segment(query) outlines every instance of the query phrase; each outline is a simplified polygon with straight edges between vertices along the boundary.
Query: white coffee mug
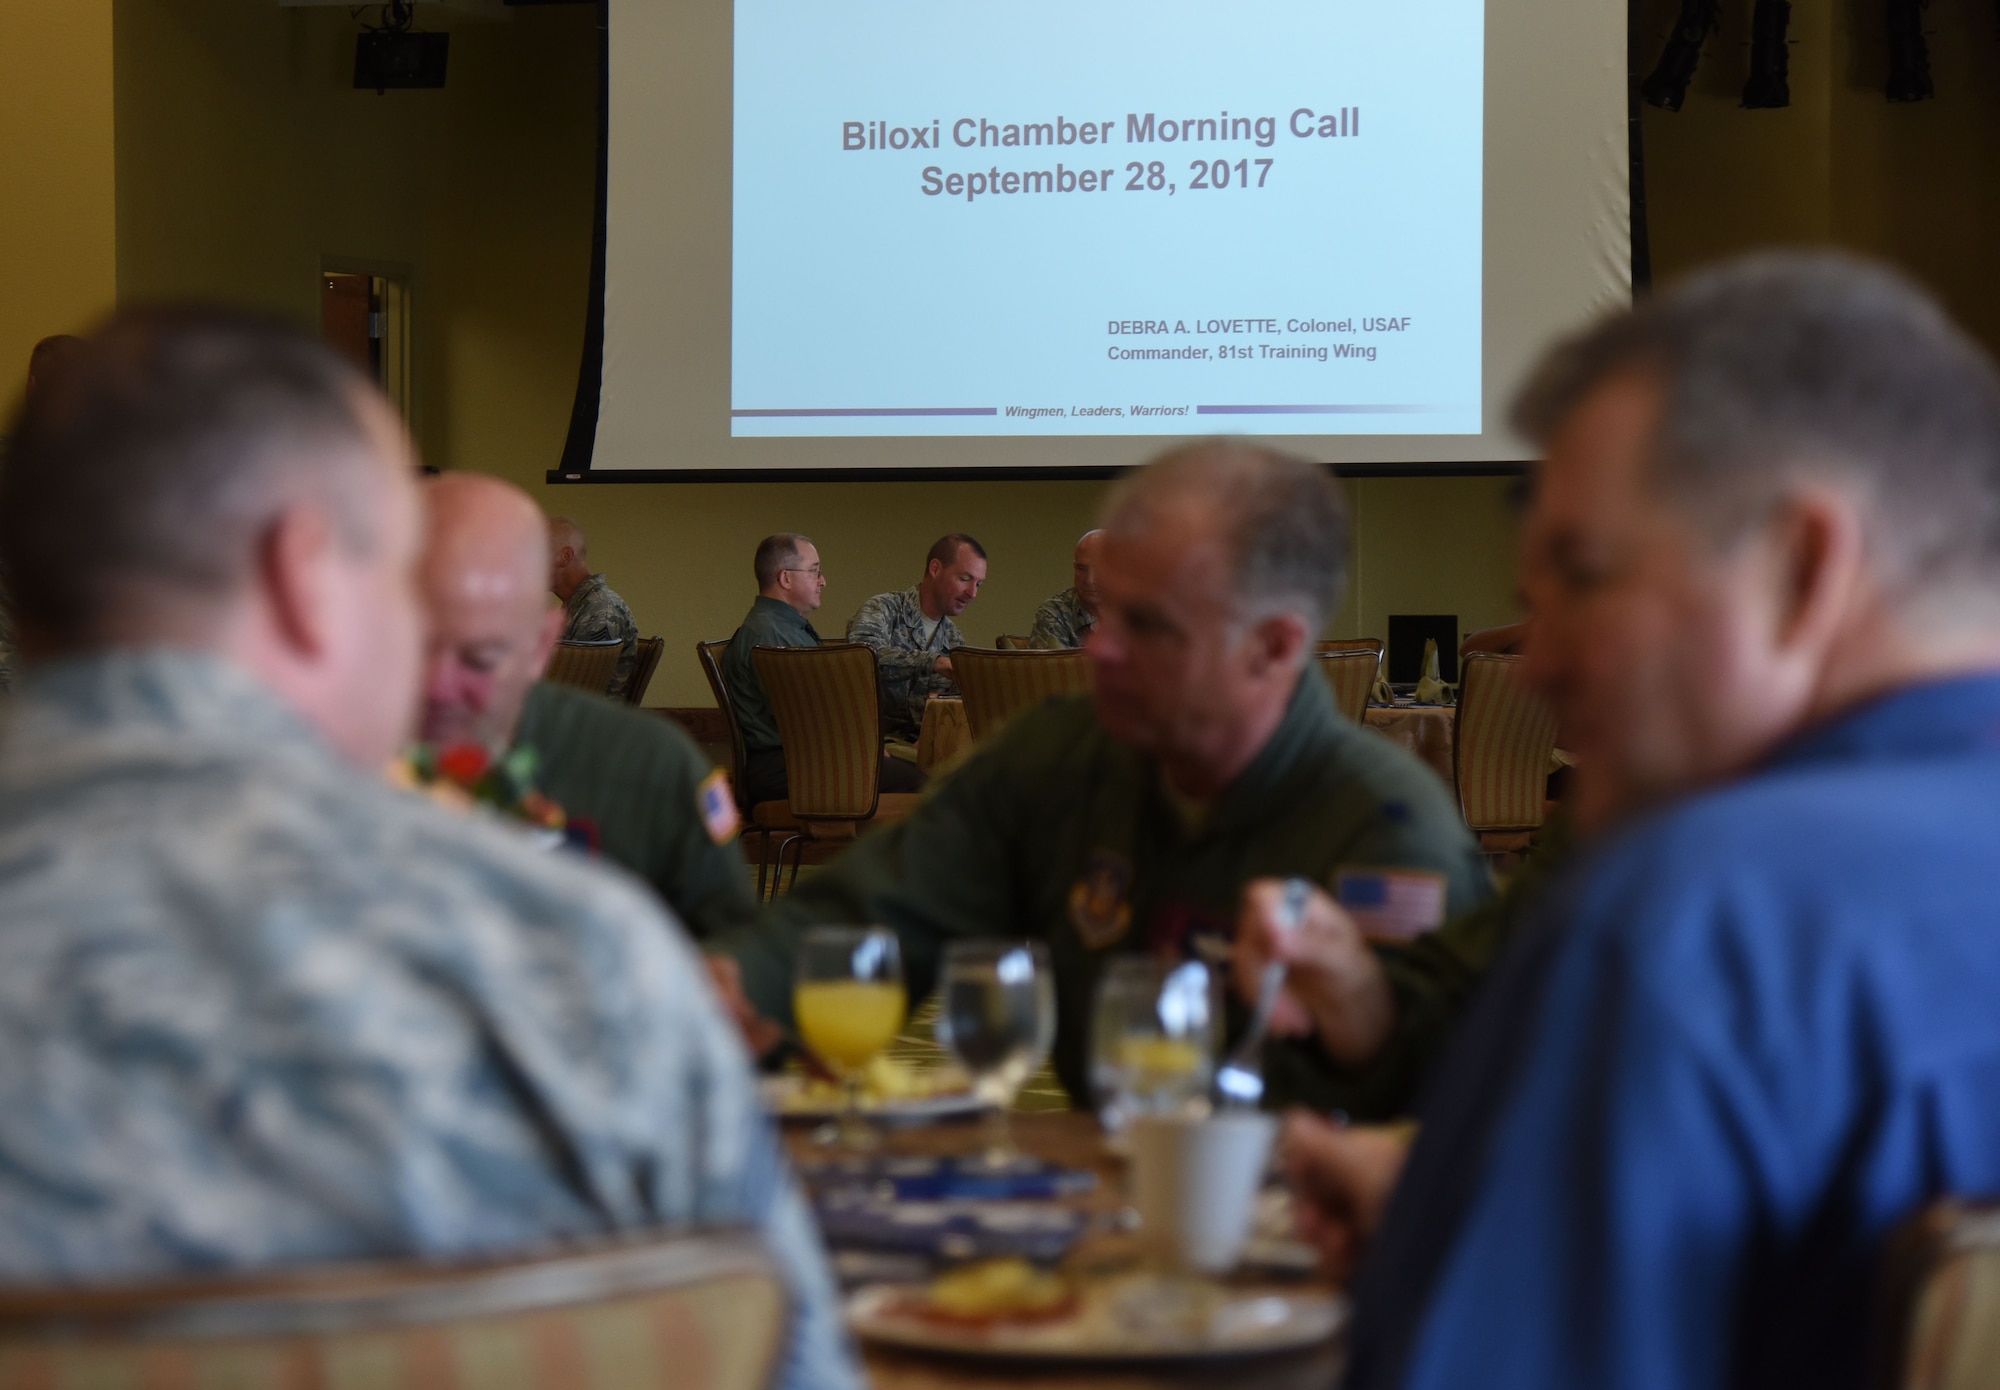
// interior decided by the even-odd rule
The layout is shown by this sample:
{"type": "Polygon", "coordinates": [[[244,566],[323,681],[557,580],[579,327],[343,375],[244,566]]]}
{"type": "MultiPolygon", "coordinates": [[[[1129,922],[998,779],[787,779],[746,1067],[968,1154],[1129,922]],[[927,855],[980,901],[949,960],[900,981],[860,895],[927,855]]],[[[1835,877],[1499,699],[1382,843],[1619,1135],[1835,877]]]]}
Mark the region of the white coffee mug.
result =
{"type": "Polygon", "coordinates": [[[1209,1273],[1224,1273],[1234,1267],[1250,1232],[1258,1193],[1275,1136],[1276,1117],[1260,1112],[1226,1112],[1200,1118],[1178,1115],[1134,1116],[1129,1129],[1132,1199],[1140,1216],[1142,1238],[1154,1257],[1174,1266],[1209,1273]]]}

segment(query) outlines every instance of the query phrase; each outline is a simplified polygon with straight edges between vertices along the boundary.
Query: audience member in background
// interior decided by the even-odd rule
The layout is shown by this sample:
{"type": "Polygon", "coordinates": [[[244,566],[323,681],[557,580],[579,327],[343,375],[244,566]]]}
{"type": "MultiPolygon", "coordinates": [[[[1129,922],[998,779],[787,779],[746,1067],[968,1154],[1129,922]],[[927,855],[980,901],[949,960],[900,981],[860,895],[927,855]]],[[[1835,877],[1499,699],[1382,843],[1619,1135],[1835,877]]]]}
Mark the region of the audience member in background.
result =
{"type": "Polygon", "coordinates": [[[785,1377],[796,1386],[858,1384],[822,1250],[757,1098],[747,1058],[687,940],[635,884],[566,854],[538,851],[516,832],[388,786],[380,773],[414,716],[423,638],[414,575],[420,524],[410,448],[392,408],[335,352],[286,328],[207,311],[152,311],[114,321],[22,415],[0,479],[0,556],[31,665],[0,732],[0,1121],[0,1280],[69,1285],[387,1256],[484,1257],[579,1237],[684,1224],[751,1224],[770,1240],[800,1311],[785,1377]]]}
{"type": "Polygon", "coordinates": [[[1044,602],[1036,612],[1029,636],[1029,647],[1041,649],[1080,649],[1097,619],[1098,596],[1094,573],[1103,532],[1093,529],[1078,540],[1073,559],[1073,586],[1044,602]]]}
{"type": "Polygon", "coordinates": [[[2000,372],[1918,291],[1886,272],[1834,258],[1797,256],[1754,259],[1698,277],[1556,350],[1527,390],[1516,419],[1547,450],[1523,546],[1531,674],[1554,703],[1582,767],[1575,808],[1593,849],[1558,883],[1482,989],[1431,1089],[1408,1165],[1381,1135],[1300,1125],[1292,1157],[1323,1239],[1343,1251],[1374,1235],[1358,1286],[1349,1383],[1357,1386],[1860,1385],[1885,1233],[1934,1196],[2000,1192],[2000,951],[1994,949],[1992,866],[2000,852],[2000,372]]]}
{"type": "Polygon", "coordinates": [[[967,643],[953,620],[976,598],[987,576],[986,552],[972,536],[954,533],[937,540],[927,556],[924,579],[908,590],[877,595],[865,601],[847,626],[847,640],[869,645],[877,655],[883,728],[886,735],[914,744],[920,734],[924,705],[932,694],[956,695],[949,652],[967,643]]]}
{"type": "MultiPolygon", "coordinates": [[[[788,777],[777,725],[755,667],[752,651],[758,646],[818,646],[822,641],[807,615],[819,609],[826,584],[819,553],[808,537],[794,533],[779,533],[761,541],[752,562],[760,593],[726,649],[721,663],[727,690],[745,743],[746,763],[742,803],[746,806],[787,799],[788,777]]],[[[886,756],[881,761],[880,786],[886,792],[919,791],[925,778],[911,762],[886,756]]]]}
{"type": "Polygon", "coordinates": [[[52,384],[64,367],[82,345],[82,339],[70,334],[55,334],[44,337],[36,343],[31,351],[24,390],[24,401],[32,398],[52,384]]]}
{"type": "Polygon", "coordinates": [[[558,516],[549,520],[547,539],[550,551],[550,590],[564,606],[565,623],[560,640],[579,642],[620,641],[621,650],[607,695],[623,699],[637,659],[638,629],[630,609],[600,573],[589,570],[585,537],[575,522],[558,516]]]}
{"type": "MultiPolygon", "coordinates": [[[[81,343],[79,338],[65,333],[43,337],[32,347],[22,400],[27,401],[48,388],[81,343]]],[[[6,602],[4,590],[0,590],[0,694],[11,690],[15,656],[15,637],[10,605],[6,602]]],[[[5,440],[0,438],[0,457],[5,454],[5,440]]]]}
{"type": "MultiPolygon", "coordinates": [[[[1231,937],[1242,887],[1257,876],[1295,874],[1328,884],[1343,867],[1403,868],[1432,905],[1426,928],[1485,899],[1485,867],[1443,784],[1407,751],[1337,715],[1326,683],[1307,669],[1314,641],[1339,599],[1347,558],[1347,523],[1339,488],[1315,465],[1239,445],[1209,444],[1171,455],[1125,482],[1109,500],[1099,569],[1100,620],[1087,650],[1096,674],[1095,695],[1052,701],[1013,720],[898,824],[872,833],[773,907],[755,926],[716,943],[735,963],[748,1004],[770,1018],[788,1018],[792,962],[800,929],[829,922],[888,923],[900,932],[913,1000],[930,992],[945,944],[971,937],[1035,937],[1051,944],[1058,1002],[1057,1072],[1073,1097],[1089,1097],[1087,1032],[1093,995],[1105,962],[1122,953],[1190,954],[1231,937]]],[[[1266,1057],[1272,1099],[1311,1095],[1324,1059],[1313,1044],[1276,1043],[1266,1057]]]]}
{"type": "Polygon", "coordinates": [[[453,472],[422,484],[428,526],[418,574],[429,621],[421,730],[424,740],[440,748],[473,743],[497,758],[523,746],[536,754],[535,786],[573,818],[590,823],[602,855],[648,882],[698,938],[749,919],[756,909],[736,836],[740,821],[726,774],[714,769],[692,740],[672,721],[540,679],[563,623],[563,612],[549,604],[544,585],[546,523],[526,492],[490,476],[453,472]]]}

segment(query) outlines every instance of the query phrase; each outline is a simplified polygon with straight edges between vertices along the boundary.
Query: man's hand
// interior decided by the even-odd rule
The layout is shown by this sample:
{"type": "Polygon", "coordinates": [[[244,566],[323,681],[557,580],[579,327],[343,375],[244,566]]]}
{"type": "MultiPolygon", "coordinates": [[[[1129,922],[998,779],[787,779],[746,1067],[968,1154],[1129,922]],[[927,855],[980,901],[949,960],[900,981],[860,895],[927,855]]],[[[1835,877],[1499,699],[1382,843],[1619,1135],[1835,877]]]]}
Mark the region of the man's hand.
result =
{"type": "Polygon", "coordinates": [[[705,958],[718,1001],[737,1026],[754,1058],[764,1058],[785,1040],[784,1030],[760,1015],[744,993],[740,968],[733,958],[722,955],[709,955],[705,958]]]}
{"type": "Polygon", "coordinates": [[[1287,1115],[1279,1153],[1291,1187],[1300,1237],[1315,1247],[1329,1277],[1344,1283],[1358,1264],[1373,1237],[1405,1163],[1414,1130],[1410,1126],[1341,1128],[1301,1110],[1287,1115]]]}
{"type": "Polygon", "coordinates": [[[1236,933],[1231,974],[1239,993],[1251,1004],[1265,964],[1280,959],[1287,965],[1285,989],[1273,1014],[1272,1032],[1280,1036],[1315,1035],[1331,1057],[1350,1067],[1365,1065],[1380,1050],[1394,1025],[1395,999],[1378,959],[1352,919],[1325,892],[1313,887],[1295,921],[1284,880],[1266,879],[1252,882],[1245,890],[1236,933]]]}
{"type": "Polygon", "coordinates": [[[939,655],[934,659],[933,668],[933,673],[948,678],[953,678],[953,665],[949,655],[939,655]]]}

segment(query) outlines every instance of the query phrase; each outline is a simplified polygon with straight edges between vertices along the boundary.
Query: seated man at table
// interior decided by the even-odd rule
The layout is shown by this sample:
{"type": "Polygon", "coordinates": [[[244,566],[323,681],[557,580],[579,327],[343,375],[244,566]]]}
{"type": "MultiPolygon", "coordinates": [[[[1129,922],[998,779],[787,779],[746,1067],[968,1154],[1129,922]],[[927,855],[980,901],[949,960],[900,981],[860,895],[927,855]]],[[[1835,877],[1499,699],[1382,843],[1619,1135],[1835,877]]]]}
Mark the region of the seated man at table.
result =
{"type": "Polygon", "coordinates": [[[755,904],[736,837],[740,821],[728,780],[674,722],[541,679],[565,616],[547,600],[543,582],[545,523],[525,491],[493,477],[453,472],[424,482],[427,528],[419,575],[429,623],[420,735],[436,749],[473,745],[496,760],[524,747],[535,754],[534,785],[572,820],[584,823],[602,855],[647,881],[696,937],[707,937],[753,916],[755,904]]]}
{"type": "Polygon", "coordinates": [[[1557,349],[1530,384],[1516,419],[1547,451],[1523,545],[1530,673],[1556,706],[1582,769],[1575,810],[1592,847],[1555,886],[1481,990],[1429,1092],[1408,1159],[1376,1133],[1300,1126],[1293,1160],[1318,1228],[1338,1254],[1373,1236],[1358,1283],[1349,1383],[1357,1387],[1860,1386],[1885,1236],[1897,1221],[1939,1195],[2000,1193],[2000,951],[1994,950],[1992,866],[2000,852],[2000,370],[1919,291],[1887,272],[1829,256],[1755,258],[1699,276],[1557,349]]]}
{"type": "Polygon", "coordinates": [[[622,645],[607,696],[623,699],[637,660],[638,629],[630,609],[620,595],[610,588],[603,575],[589,568],[586,540],[579,526],[569,518],[555,517],[548,521],[549,589],[563,605],[565,621],[560,640],[575,642],[606,642],[615,639],[622,645]]]}
{"type": "Polygon", "coordinates": [[[924,576],[912,589],[877,595],[865,601],[847,625],[846,640],[866,644],[876,652],[883,730],[887,736],[913,745],[920,735],[924,705],[931,695],[957,695],[949,652],[967,644],[953,620],[975,599],[988,574],[985,549],[971,536],[954,533],[938,539],[928,554],[924,576]]]}
{"type": "MultiPolygon", "coordinates": [[[[818,646],[822,640],[807,616],[819,609],[826,584],[819,553],[810,538],[794,533],[780,533],[764,538],[752,559],[759,594],[724,653],[720,662],[728,695],[745,747],[744,787],[740,791],[744,807],[787,799],[789,791],[785,757],[777,725],[755,665],[753,650],[759,646],[787,647],[818,646]]],[[[880,785],[883,792],[904,793],[920,790],[925,779],[913,763],[886,756],[881,760],[880,785]]]]}
{"type": "Polygon", "coordinates": [[[1098,593],[1094,575],[1102,536],[1102,530],[1091,530],[1078,541],[1073,558],[1073,586],[1043,603],[1037,611],[1029,634],[1029,647],[1039,649],[1080,649],[1097,619],[1098,593]]]}
{"type": "MultiPolygon", "coordinates": [[[[1094,695],[1052,701],[1013,720],[900,823],[868,835],[748,928],[711,945],[729,957],[718,978],[739,975],[746,1005],[771,1018],[788,1018],[792,962],[800,929],[831,922],[886,924],[901,935],[912,1000],[926,997],[947,943],[977,936],[1045,939],[1055,966],[1058,1012],[1056,1070],[1073,1098],[1089,1103],[1087,1031],[1096,983],[1108,960],[1121,953],[1178,954],[1226,950],[1242,886],[1258,876],[1298,874],[1329,885],[1344,868],[1400,871],[1419,929],[1477,904],[1489,891],[1483,862],[1443,784],[1409,754],[1337,715],[1326,682],[1308,669],[1314,639],[1338,601],[1348,553],[1342,494],[1321,466],[1220,442],[1189,448],[1136,473],[1114,492],[1105,515],[1099,623],[1087,649],[1096,674],[1094,695]]],[[[1309,1094],[1325,1062],[1315,1046],[1279,1043],[1266,1054],[1271,1100],[1309,1094]]]]}
{"type": "Polygon", "coordinates": [[[0,554],[29,668],[0,728],[0,1236],[0,1282],[72,1286],[370,1259],[503,1257],[589,1237],[691,1226],[749,1225],[768,1239],[798,1311],[782,1379],[795,1388],[858,1385],[826,1260],[757,1097],[747,1059],[686,937],[634,882],[567,854],[539,850],[513,830],[390,787],[380,774],[415,713],[422,640],[414,573],[420,525],[411,451],[393,407],[344,358],[292,329],[219,312],[159,310],[125,315],[88,342],[58,385],[25,406],[0,475],[0,554]]]}

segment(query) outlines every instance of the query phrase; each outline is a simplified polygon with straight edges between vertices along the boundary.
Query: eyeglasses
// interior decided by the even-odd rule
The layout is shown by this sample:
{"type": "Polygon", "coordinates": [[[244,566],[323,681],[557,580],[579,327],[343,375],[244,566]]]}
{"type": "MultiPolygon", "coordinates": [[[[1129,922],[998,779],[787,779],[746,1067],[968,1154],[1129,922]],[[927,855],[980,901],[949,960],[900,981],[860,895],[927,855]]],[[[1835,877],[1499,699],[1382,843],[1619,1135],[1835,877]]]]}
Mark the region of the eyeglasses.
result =
{"type": "Polygon", "coordinates": [[[806,573],[818,578],[824,577],[821,565],[808,568],[784,568],[780,573],[806,573]]]}

